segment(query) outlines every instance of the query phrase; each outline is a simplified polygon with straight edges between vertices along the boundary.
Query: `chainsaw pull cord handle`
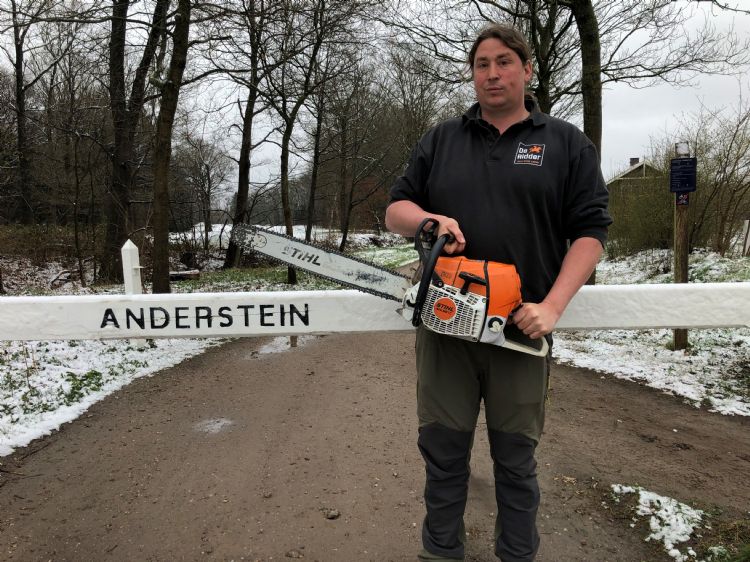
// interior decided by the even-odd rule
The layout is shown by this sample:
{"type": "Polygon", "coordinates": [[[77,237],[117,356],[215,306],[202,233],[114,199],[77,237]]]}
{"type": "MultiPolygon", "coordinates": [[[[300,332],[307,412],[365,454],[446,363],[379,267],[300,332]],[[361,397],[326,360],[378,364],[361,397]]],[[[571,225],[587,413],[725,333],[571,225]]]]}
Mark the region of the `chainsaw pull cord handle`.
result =
{"type": "MultiPolygon", "coordinates": [[[[426,258],[422,263],[423,270],[414,306],[412,321],[413,326],[418,327],[421,322],[421,312],[430,284],[433,283],[439,287],[443,287],[443,280],[434,272],[437,261],[441,254],[444,247],[453,237],[449,234],[444,234],[435,240],[426,258]]],[[[438,222],[433,219],[427,219],[435,222],[435,230],[438,222]]],[[[422,233],[418,230],[418,237],[422,233]]],[[[423,254],[420,251],[420,258],[423,254]]]]}

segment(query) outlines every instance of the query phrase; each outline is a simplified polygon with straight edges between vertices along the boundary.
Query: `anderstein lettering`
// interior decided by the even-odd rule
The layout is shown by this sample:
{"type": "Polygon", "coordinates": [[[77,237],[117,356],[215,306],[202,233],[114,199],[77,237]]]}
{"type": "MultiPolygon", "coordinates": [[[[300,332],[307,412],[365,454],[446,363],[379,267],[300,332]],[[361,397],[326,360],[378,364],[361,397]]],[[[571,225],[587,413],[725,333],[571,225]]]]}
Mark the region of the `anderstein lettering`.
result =
{"type": "Polygon", "coordinates": [[[100,328],[111,327],[116,329],[137,330],[157,330],[171,328],[185,330],[205,328],[256,327],[292,327],[300,325],[309,326],[309,306],[306,302],[300,310],[296,305],[272,304],[225,306],[218,307],[200,306],[183,306],[167,307],[157,306],[130,308],[117,312],[112,308],[107,308],[103,314],[100,328]]]}

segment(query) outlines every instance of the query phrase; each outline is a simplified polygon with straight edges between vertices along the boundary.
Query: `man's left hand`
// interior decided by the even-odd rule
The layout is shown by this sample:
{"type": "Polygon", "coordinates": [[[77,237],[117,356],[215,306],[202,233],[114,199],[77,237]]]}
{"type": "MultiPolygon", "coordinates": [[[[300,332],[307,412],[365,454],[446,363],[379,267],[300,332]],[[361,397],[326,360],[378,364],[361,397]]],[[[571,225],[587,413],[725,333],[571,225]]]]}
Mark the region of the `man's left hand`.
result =
{"type": "Polygon", "coordinates": [[[552,332],[561,315],[551,304],[542,302],[537,304],[533,303],[523,303],[521,307],[512,315],[512,322],[526,335],[534,340],[552,332]]]}

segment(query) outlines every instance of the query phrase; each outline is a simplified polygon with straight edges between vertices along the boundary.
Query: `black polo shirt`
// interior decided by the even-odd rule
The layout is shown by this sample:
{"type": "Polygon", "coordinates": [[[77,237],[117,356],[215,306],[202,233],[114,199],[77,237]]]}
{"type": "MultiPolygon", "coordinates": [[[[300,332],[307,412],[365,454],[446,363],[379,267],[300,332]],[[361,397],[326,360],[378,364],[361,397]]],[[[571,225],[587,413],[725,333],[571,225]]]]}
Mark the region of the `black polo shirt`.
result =
{"type": "Polygon", "coordinates": [[[527,119],[510,127],[501,136],[497,129],[479,117],[479,105],[475,104],[462,117],[444,121],[426,133],[414,149],[404,174],[396,181],[391,190],[391,201],[410,200],[427,211],[455,218],[466,238],[465,256],[475,259],[484,259],[515,264],[521,278],[524,301],[539,302],[547,295],[559,272],[568,242],[581,237],[594,237],[604,244],[611,219],[607,211],[608,193],[601,173],[596,149],[587,137],[575,126],[537,111],[533,106],[528,106],[531,113],[527,119]]]}

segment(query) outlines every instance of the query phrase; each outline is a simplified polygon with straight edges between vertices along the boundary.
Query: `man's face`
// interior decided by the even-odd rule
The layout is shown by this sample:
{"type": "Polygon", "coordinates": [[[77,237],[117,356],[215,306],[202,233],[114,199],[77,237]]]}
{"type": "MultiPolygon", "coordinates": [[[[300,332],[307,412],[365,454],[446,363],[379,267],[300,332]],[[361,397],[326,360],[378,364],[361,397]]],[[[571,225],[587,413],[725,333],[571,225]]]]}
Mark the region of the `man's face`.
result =
{"type": "Polygon", "coordinates": [[[530,62],[523,63],[517,53],[509,48],[501,40],[494,38],[489,38],[481,42],[476,51],[473,69],[473,79],[476,95],[481,108],[488,113],[511,113],[523,107],[525,88],[526,83],[531,79],[532,71],[530,62]]]}

